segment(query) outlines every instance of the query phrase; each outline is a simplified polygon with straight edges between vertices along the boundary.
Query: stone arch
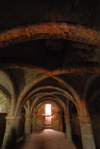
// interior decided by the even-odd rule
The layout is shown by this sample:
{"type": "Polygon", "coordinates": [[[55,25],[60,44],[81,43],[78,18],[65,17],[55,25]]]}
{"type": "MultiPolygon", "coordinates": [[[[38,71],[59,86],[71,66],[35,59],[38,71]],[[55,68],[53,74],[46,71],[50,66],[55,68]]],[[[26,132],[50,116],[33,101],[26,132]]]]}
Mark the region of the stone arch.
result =
{"type": "Polygon", "coordinates": [[[23,26],[19,26],[12,28],[9,29],[1,32],[0,35],[0,47],[3,47],[8,45],[13,44],[30,40],[38,39],[53,38],[55,39],[59,37],[59,39],[63,39],[72,40],[77,42],[81,42],[94,45],[100,47],[100,32],[93,29],[87,28],[81,25],[75,25],[67,23],[55,23],[51,22],[49,23],[45,23],[35,24],[23,26]]]}
{"type": "Polygon", "coordinates": [[[40,101],[42,102],[37,105],[37,111],[42,105],[47,104],[51,104],[56,106],[56,108],[57,106],[59,110],[61,110],[58,104],[58,102],[57,104],[54,100],[53,102],[51,98],[51,100],[40,101]]]}
{"type": "MultiPolygon", "coordinates": [[[[33,108],[32,108],[35,102],[38,101],[39,98],[42,98],[42,96],[46,96],[46,95],[49,95],[49,92],[46,92],[46,93],[44,92],[44,93],[38,93],[33,96],[39,96],[38,98],[36,97],[36,99],[33,102],[31,106],[31,109],[30,109],[30,114],[32,111],[33,108]],[[40,95],[40,96],[39,95],[40,95]]],[[[52,96],[55,96],[53,94],[55,94],[57,92],[51,93],[52,96]]],[[[57,96],[56,98],[60,99],[57,96]]],[[[32,97],[30,97],[30,100],[32,97]]],[[[61,102],[63,102],[60,100],[61,102]]],[[[60,95],[61,95],[61,94],[60,95]]],[[[29,99],[28,99],[29,100],[29,99]]]]}
{"type": "MultiPolygon", "coordinates": [[[[52,94],[50,95],[54,94],[58,94],[62,95],[66,97],[74,103],[78,111],[78,107],[77,104],[74,100],[72,96],[66,91],[57,87],[51,86],[43,86],[41,87],[40,87],[36,89],[31,92],[26,96],[24,101],[21,106],[22,109],[22,107],[26,101],[30,99],[32,95],[33,94],[34,94],[33,97],[39,95],[37,94],[42,94],[40,93],[36,93],[36,94],[34,93],[42,89],[55,89],[59,91],[57,92],[55,92],[49,93],[49,95],[52,94]]],[[[47,93],[44,93],[45,95],[48,94],[48,91],[47,93]]],[[[20,110],[19,109],[19,111],[20,111],[20,110]]]]}
{"type": "Polygon", "coordinates": [[[27,108],[24,104],[25,113],[27,113],[27,108]]]}
{"type": "Polygon", "coordinates": [[[16,84],[14,78],[12,74],[8,69],[8,71],[6,70],[1,70],[1,71],[3,74],[7,79],[10,85],[11,91],[11,102],[10,107],[11,105],[10,110],[8,114],[10,115],[14,115],[13,114],[15,108],[16,100],[16,84]]]}
{"type": "MultiPolygon", "coordinates": [[[[59,131],[64,131],[63,128],[64,130],[63,126],[64,127],[65,118],[64,120],[61,118],[64,117],[66,114],[64,110],[64,115],[62,116],[63,112],[64,108],[62,104],[60,102],[59,104],[58,98],[56,101],[56,98],[52,96],[53,97],[49,97],[43,96],[39,101],[39,103],[37,100],[37,102],[34,106],[33,110],[35,110],[35,113],[33,111],[32,114],[34,117],[34,113],[37,118],[38,116],[39,118],[39,114],[40,116],[41,117],[42,116],[42,117],[43,121],[43,126],[45,127],[46,126],[45,123],[46,122],[45,119],[46,116],[45,113],[44,109],[45,110],[44,108],[43,112],[44,115],[43,116],[42,115],[41,115],[42,113],[40,114],[38,112],[40,112],[38,110],[39,108],[37,107],[43,105],[47,103],[48,104],[54,105],[54,103],[56,103],[55,107],[56,106],[58,110],[55,112],[58,112],[53,115],[55,115],[54,118],[54,120],[57,115],[57,117],[58,127],[56,127],[60,130],[57,131],[61,130],[59,131]]],[[[56,129],[54,126],[56,125],[53,123],[53,119],[51,119],[51,121],[52,127],[50,128],[55,129],[56,129]]]]}
{"type": "Polygon", "coordinates": [[[78,107],[78,115],[81,116],[88,116],[89,114],[86,108],[86,103],[85,102],[81,100],[81,98],[78,94],[74,89],[72,86],[71,86],[61,78],[60,77],[56,77],[54,76],[55,79],[59,80],[59,82],[61,82],[64,86],[65,84],[65,87],[69,89],[69,90],[72,94],[77,103],[78,107]]]}
{"type": "MultiPolygon", "coordinates": [[[[34,85],[43,80],[47,78],[48,78],[50,77],[43,74],[40,74],[40,77],[38,74],[37,79],[35,76],[34,80],[31,81],[24,89],[20,95],[18,99],[17,105],[16,108],[16,112],[20,106],[21,103],[27,93],[34,85]]],[[[65,87],[69,89],[69,90],[72,94],[76,94],[74,95],[73,95],[78,103],[78,104],[82,104],[80,103],[81,101],[79,96],[73,88],[67,83],[64,83],[66,82],[62,79],[58,77],[54,77],[53,75],[54,80],[55,79],[64,85],[65,85],[65,87]]]]}
{"type": "Polygon", "coordinates": [[[9,103],[10,103],[11,98],[11,94],[9,92],[5,87],[0,84],[0,92],[7,98],[9,103]]]}
{"type": "Polygon", "coordinates": [[[83,98],[81,99],[86,101],[87,91],[88,93],[89,88],[95,79],[100,76],[99,74],[94,74],[96,75],[93,74],[86,83],[83,93],[82,97],[83,98]]]}
{"type": "Polygon", "coordinates": [[[89,106],[96,98],[97,97],[100,95],[100,89],[97,90],[93,93],[89,99],[87,106],[89,106]]]}
{"type": "MultiPolygon", "coordinates": [[[[6,61],[4,64],[1,59],[0,61],[0,69],[16,68],[19,68],[32,69],[41,73],[44,73],[51,76],[56,75],[66,74],[69,73],[82,72],[95,73],[99,73],[100,75],[100,64],[94,63],[83,63],[85,64],[76,63],[75,65],[71,66],[67,66],[67,68],[60,68],[52,70],[46,68],[42,66],[39,66],[41,67],[35,65],[29,61],[26,62],[26,61],[23,62],[18,59],[17,60],[15,59],[7,58],[5,59],[6,61]]],[[[3,59],[4,61],[4,58],[3,59]]]]}
{"type": "Polygon", "coordinates": [[[0,101],[0,105],[5,103],[6,101],[7,103],[8,107],[7,105],[8,108],[8,111],[6,112],[9,112],[9,110],[11,99],[11,94],[9,92],[4,86],[0,85],[0,94],[4,96],[6,98],[0,101]]]}
{"type": "Polygon", "coordinates": [[[65,81],[65,80],[60,77],[57,77],[53,76],[53,78],[54,78],[64,85],[72,94],[74,97],[77,103],[80,104],[80,100],[81,101],[79,96],[72,86],[70,85],[66,82],[65,81]]]}
{"type": "Polygon", "coordinates": [[[67,112],[66,105],[64,104],[60,98],[54,96],[52,97],[45,97],[45,95],[41,95],[41,100],[40,97],[36,99],[36,100],[32,105],[30,113],[32,114],[32,113],[34,109],[34,108],[38,103],[39,102],[42,100],[44,100],[48,98],[48,99],[52,99],[57,102],[63,107],[65,114],[66,116],[67,112]],[[39,99],[40,99],[40,100],[39,101],[39,99]]]}
{"type": "MultiPolygon", "coordinates": [[[[79,96],[75,90],[74,90],[72,86],[71,86],[66,82],[65,81],[65,80],[60,77],[54,76],[52,76],[52,77],[64,85],[72,94],[76,101],[78,105],[78,109],[79,113],[80,116],[85,115],[83,116],[89,115],[89,114],[86,108],[86,104],[83,100],[83,104],[81,98],[79,96]]],[[[16,105],[15,115],[17,111],[20,107],[20,105],[25,96],[31,88],[39,82],[47,78],[48,78],[50,77],[43,74],[42,74],[39,76],[38,74],[37,78],[34,79],[34,82],[32,79],[31,84],[28,84],[24,89],[20,95],[18,99],[17,106],[16,105]]]]}
{"type": "Polygon", "coordinates": [[[25,114],[29,113],[28,112],[28,108],[26,104],[26,102],[23,106],[25,110],[25,114]]]}
{"type": "Polygon", "coordinates": [[[25,87],[19,96],[18,101],[16,107],[15,114],[18,108],[19,109],[21,103],[25,96],[31,88],[39,82],[45,79],[46,78],[47,78],[49,77],[44,74],[40,74],[36,76],[33,80],[28,83],[29,84],[25,86],[25,87]]]}
{"type": "Polygon", "coordinates": [[[77,103],[78,109],[78,111],[80,115],[84,113],[83,112],[81,109],[82,105],[81,99],[77,92],[75,91],[73,87],[66,82],[65,83],[65,79],[64,81],[61,77],[57,77],[53,76],[53,78],[54,78],[64,85],[72,94],[74,98],[77,103]]]}
{"type": "MultiPolygon", "coordinates": [[[[51,85],[48,85],[48,86],[42,86],[42,87],[39,87],[30,92],[25,98],[23,102],[23,105],[25,101],[31,96],[32,96],[32,94],[35,94],[35,92],[41,91],[40,90],[42,90],[42,89],[55,89],[61,92],[60,94],[64,95],[65,97],[67,97],[68,99],[72,100],[72,102],[74,102],[74,104],[76,105],[76,103],[73,98],[68,92],[63,89],[62,89],[58,87],[52,86],[51,85]],[[66,94],[65,94],[66,93],[66,94]],[[65,95],[66,95],[66,96],[65,95]]],[[[58,92],[59,95],[59,92],[58,92]]],[[[56,93],[57,94],[57,93],[56,93]]]]}

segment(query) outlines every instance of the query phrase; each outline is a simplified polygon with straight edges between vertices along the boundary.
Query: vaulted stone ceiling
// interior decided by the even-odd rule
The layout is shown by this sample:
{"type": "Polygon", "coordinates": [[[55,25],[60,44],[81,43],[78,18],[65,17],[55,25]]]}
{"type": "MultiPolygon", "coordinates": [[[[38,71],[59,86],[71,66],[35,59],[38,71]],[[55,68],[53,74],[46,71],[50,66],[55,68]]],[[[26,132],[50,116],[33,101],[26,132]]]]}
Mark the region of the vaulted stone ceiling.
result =
{"type": "MultiPolygon", "coordinates": [[[[19,1],[15,0],[13,1],[1,0],[0,3],[0,66],[1,70],[3,70],[11,74],[16,83],[17,94],[17,98],[28,84],[36,77],[41,76],[43,74],[49,76],[43,80],[42,79],[33,86],[31,86],[25,96],[30,92],[36,88],[49,85],[50,86],[55,86],[65,90],[73,97],[72,91],[66,87],[64,83],[57,81],[56,77],[60,78],[71,85],[81,98],[83,98],[84,90],[87,94],[86,95],[87,102],[89,97],[91,97],[91,93],[95,93],[99,88],[100,81],[99,77],[100,69],[100,9],[100,1],[98,0],[92,1],[86,0],[83,2],[82,0],[70,1],[60,1],[56,0],[52,1],[29,0],[19,1]],[[85,88],[86,84],[89,87],[85,88]],[[92,80],[89,83],[89,79],[92,80]]],[[[41,92],[47,92],[51,93],[57,89],[48,89],[44,88],[41,92]]],[[[57,95],[65,101],[67,100],[61,95],[57,95]]],[[[51,95],[48,93],[47,97],[51,95]]],[[[5,83],[5,89],[7,84],[5,83]]],[[[11,91],[8,92],[11,94],[11,91]]]]}
{"type": "MultiPolygon", "coordinates": [[[[53,103],[58,106],[62,113],[69,119],[69,113],[77,112],[81,122],[85,122],[89,122],[90,127],[90,120],[88,111],[91,113],[100,113],[100,0],[61,0],[49,0],[45,1],[45,0],[0,0],[0,104],[4,103],[6,108],[5,112],[8,112],[8,119],[13,119],[19,118],[20,113],[24,111],[28,116],[32,116],[36,109],[37,108],[44,103],[53,103]],[[22,109],[24,106],[25,110],[22,109]],[[7,111],[8,107],[10,109],[7,111]],[[6,103],[10,103],[10,105],[6,103]]],[[[4,108],[0,110],[3,112],[4,108]]],[[[87,139],[82,139],[85,140],[87,143],[87,139]]]]}
{"type": "Polygon", "coordinates": [[[93,28],[97,29],[98,31],[100,28],[100,1],[98,0],[93,1],[87,0],[81,1],[83,0],[62,0],[64,1],[59,0],[55,0],[53,1],[49,0],[45,2],[45,0],[41,1],[42,0],[28,0],[30,1],[25,0],[19,1],[15,0],[13,1],[1,0],[0,3],[0,28],[2,29],[16,26],[18,25],[35,23],[48,22],[68,22],[74,24],[79,24],[93,28]]]}

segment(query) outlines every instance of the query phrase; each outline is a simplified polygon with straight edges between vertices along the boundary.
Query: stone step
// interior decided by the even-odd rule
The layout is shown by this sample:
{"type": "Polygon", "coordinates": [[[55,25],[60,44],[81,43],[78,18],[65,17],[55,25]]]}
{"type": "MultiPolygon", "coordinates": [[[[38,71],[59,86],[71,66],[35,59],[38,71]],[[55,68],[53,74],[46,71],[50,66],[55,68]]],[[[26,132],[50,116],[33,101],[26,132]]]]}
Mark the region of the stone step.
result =
{"type": "Polygon", "coordinates": [[[51,128],[51,124],[50,123],[46,123],[45,126],[45,128],[51,128]]]}

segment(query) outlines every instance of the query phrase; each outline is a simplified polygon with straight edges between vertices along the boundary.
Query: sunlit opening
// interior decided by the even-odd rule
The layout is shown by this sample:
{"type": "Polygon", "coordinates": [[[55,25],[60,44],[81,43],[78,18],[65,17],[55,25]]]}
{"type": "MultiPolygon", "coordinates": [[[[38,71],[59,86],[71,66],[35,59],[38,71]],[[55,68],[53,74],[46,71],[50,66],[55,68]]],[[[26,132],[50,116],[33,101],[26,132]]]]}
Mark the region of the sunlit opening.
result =
{"type": "Polygon", "coordinates": [[[46,104],[45,113],[46,116],[50,116],[51,114],[51,104],[46,104]]]}

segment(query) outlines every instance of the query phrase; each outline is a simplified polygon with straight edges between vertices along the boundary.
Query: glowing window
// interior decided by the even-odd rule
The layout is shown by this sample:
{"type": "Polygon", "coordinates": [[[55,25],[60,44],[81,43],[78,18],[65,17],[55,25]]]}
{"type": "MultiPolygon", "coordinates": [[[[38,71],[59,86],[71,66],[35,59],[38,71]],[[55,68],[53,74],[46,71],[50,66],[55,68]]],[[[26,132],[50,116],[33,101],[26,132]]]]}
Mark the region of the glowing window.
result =
{"type": "Polygon", "coordinates": [[[46,115],[50,116],[51,114],[51,104],[46,104],[45,112],[45,116],[46,115]]]}

